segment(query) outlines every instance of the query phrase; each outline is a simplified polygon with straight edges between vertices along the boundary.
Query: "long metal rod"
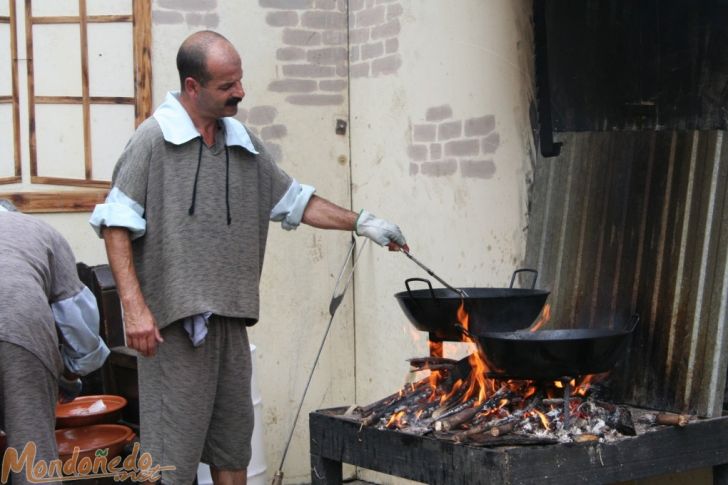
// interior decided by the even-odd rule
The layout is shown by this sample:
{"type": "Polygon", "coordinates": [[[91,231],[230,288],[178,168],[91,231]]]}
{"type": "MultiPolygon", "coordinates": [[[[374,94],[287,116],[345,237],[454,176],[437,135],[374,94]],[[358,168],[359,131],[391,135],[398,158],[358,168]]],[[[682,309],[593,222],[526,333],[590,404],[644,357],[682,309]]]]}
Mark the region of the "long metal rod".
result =
{"type": "Polygon", "coordinates": [[[273,483],[278,483],[276,478],[280,477],[281,481],[283,475],[282,470],[301,410],[315,370],[331,327],[335,313],[345,294],[352,280],[354,272],[357,262],[369,239],[365,239],[360,249],[356,252],[351,269],[344,285],[339,293],[339,286],[347,266],[355,251],[356,241],[352,234],[352,242],[348,253],[337,279],[332,296],[329,308],[330,314],[330,318],[310,372],[302,395],[293,421],[278,470],[274,478],[273,483]]]}
{"type": "Polygon", "coordinates": [[[468,297],[467,293],[463,290],[452,286],[445,281],[437,275],[429,268],[422,263],[416,258],[410,253],[412,252],[401,250],[408,258],[414,262],[430,275],[450,290],[455,292],[459,294],[463,297],[468,297]]]}

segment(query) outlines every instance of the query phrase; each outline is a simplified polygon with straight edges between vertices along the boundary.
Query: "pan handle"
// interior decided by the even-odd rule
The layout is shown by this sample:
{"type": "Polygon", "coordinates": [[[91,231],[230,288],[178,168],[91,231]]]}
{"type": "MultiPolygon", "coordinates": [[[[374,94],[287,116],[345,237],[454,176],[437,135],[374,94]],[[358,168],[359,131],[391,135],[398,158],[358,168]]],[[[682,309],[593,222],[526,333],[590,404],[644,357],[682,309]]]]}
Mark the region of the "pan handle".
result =
{"type": "Polygon", "coordinates": [[[532,282],[531,289],[534,289],[535,287],[538,276],[538,271],[533,269],[527,268],[520,268],[522,269],[518,269],[513,272],[509,288],[513,288],[513,285],[515,281],[516,276],[518,273],[525,272],[533,273],[533,278],[532,282]]]}
{"type": "Polygon", "coordinates": [[[416,301],[411,292],[410,283],[414,281],[424,282],[428,285],[432,298],[437,299],[434,293],[433,288],[429,280],[423,278],[413,277],[414,278],[409,278],[405,280],[405,284],[408,293],[411,298],[416,301]]]}

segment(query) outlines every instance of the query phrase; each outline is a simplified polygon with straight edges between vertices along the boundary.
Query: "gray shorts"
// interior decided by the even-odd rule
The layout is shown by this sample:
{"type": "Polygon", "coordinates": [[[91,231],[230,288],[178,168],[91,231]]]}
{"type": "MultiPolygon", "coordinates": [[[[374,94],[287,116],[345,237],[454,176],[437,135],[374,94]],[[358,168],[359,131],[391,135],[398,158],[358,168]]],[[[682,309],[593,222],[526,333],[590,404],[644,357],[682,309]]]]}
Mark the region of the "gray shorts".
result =
{"type": "Polygon", "coordinates": [[[254,420],[251,386],[252,366],[246,326],[243,320],[213,315],[209,320],[208,331],[204,344],[195,349],[180,322],[175,322],[161,331],[164,342],[160,344],[155,358],[138,358],[140,401],[140,419],[142,448],[151,454],[154,463],[163,466],[176,466],[176,471],[162,472],[162,482],[169,484],[189,484],[193,482],[199,461],[223,470],[245,470],[251,458],[251,442],[254,420]]]}
{"type": "MultiPolygon", "coordinates": [[[[55,407],[58,390],[58,382],[53,375],[35,355],[21,347],[11,343],[0,341],[0,427],[7,433],[7,445],[16,449],[19,455],[28,442],[35,442],[37,449],[36,460],[46,460],[47,463],[58,458],[57,448],[54,431],[55,425],[55,407]]],[[[30,483],[26,480],[24,471],[19,474],[11,474],[13,484],[18,485],[30,483]]]]}

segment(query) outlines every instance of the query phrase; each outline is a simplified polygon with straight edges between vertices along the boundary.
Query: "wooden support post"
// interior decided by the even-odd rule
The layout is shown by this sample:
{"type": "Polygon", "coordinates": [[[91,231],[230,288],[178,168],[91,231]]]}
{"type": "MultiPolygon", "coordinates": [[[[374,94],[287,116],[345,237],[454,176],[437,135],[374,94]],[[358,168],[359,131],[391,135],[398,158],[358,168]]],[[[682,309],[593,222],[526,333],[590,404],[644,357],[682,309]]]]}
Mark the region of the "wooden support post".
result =
{"type": "Polygon", "coordinates": [[[319,455],[311,454],[311,485],[341,485],[343,480],[342,471],[342,462],[326,458],[319,455]]]}

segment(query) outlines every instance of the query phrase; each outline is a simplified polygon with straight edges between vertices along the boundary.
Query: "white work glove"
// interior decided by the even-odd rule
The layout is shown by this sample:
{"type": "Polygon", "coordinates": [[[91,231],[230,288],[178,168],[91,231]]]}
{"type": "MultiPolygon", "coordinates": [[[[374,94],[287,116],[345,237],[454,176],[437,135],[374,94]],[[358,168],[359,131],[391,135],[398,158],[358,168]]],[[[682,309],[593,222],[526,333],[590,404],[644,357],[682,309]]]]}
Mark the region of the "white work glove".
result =
{"type": "Polygon", "coordinates": [[[403,248],[406,244],[405,239],[399,227],[387,221],[378,218],[363,209],[360,213],[355,225],[355,231],[357,235],[368,237],[376,243],[383,246],[394,243],[403,248]]]}

